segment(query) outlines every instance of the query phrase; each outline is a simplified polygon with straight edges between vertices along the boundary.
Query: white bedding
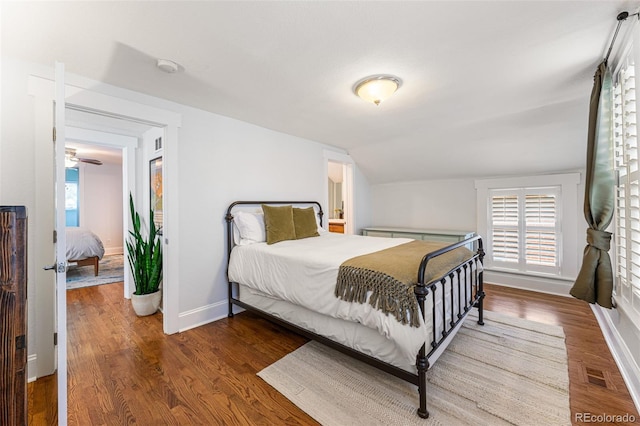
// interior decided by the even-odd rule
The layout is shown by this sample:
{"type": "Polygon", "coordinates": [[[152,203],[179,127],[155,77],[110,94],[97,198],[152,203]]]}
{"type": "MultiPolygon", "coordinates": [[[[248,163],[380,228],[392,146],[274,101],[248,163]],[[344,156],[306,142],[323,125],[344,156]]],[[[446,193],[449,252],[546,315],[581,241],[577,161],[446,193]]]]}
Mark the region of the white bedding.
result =
{"type": "Polygon", "coordinates": [[[66,246],[67,260],[80,260],[96,256],[101,260],[105,251],[101,240],[98,236],[88,229],[79,227],[66,227],[66,246]]]}
{"type": "MultiPolygon", "coordinates": [[[[375,330],[387,339],[393,341],[400,350],[396,364],[409,365],[414,364],[418,351],[426,341],[431,341],[431,316],[427,314],[427,325],[420,316],[421,327],[412,327],[399,323],[393,315],[388,315],[366,303],[362,304],[346,302],[334,296],[334,292],[339,265],[350,258],[395,246],[412,241],[408,239],[393,239],[328,233],[317,237],[282,242],[271,245],[263,243],[234,247],[231,254],[228,273],[230,281],[240,283],[257,290],[263,295],[274,297],[331,317],[356,322],[375,330]]],[[[431,312],[432,301],[428,296],[426,311],[431,312]]],[[[445,300],[445,308],[449,310],[449,296],[445,300]]],[[[437,297],[436,304],[441,306],[441,298],[437,297]]]]}

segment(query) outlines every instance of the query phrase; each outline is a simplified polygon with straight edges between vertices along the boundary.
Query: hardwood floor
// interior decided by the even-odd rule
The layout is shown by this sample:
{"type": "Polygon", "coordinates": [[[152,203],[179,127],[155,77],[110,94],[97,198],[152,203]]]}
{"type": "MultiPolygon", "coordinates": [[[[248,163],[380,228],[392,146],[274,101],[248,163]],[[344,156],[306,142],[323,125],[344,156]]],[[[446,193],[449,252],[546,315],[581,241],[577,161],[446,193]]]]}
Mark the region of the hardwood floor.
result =
{"type": "MultiPolygon", "coordinates": [[[[485,309],[544,323],[563,326],[565,334],[569,368],[570,390],[570,401],[573,424],[585,423],[577,421],[582,413],[597,415],[623,415],[627,413],[635,418],[635,423],[619,422],[615,424],[640,424],[640,418],[616,364],[611,354],[589,305],[574,298],[556,296],[498,286],[486,285],[485,309]]],[[[600,422],[599,425],[614,424],[610,422],[600,422]]]]}
{"type": "MultiPolygon", "coordinates": [[[[162,318],[160,314],[141,318],[136,317],[128,301],[122,299],[122,284],[111,284],[68,291],[68,350],[69,398],[68,421],[70,425],[167,424],[185,425],[200,424],[214,425],[249,424],[317,424],[311,418],[256,376],[257,372],[305,343],[305,339],[248,312],[169,337],[162,333],[162,318]]],[[[574,299],[487,285],[486,309],[564,327],[568,354],[572,413],[607,414],[630,414],[640,419],[589,307],[574,299]]],[[[57,423],[54,375],[29,384],[29,425],[52,425],[57,423]]]]}

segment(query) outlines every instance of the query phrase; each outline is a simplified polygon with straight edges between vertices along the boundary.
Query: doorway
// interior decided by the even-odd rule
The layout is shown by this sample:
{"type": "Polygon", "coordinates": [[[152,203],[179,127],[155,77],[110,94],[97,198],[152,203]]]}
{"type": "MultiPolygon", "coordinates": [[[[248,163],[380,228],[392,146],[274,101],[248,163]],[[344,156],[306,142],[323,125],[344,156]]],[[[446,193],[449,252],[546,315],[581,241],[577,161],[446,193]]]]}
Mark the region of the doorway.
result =
{"type": "MultiPolygon", "coordinates": [[[[142,211],[148,211],[147,195],[149,186],[145,165],[148,161],[148,157],[158,155],[155,136],[163,132],[162,128],[121,118],[105,116],[95,112],[82,111],[68,108],[66,112],[66,148],[73,149],[77,158],[89,160],[85,163],[78,162],[80,170],[80,196],[85,208],[79,214],[83,228],[96,236],[104,246],[104,254],[107,258],[111,255],[124,255],[125,242],[128,237],[129,205],[129,193],[133,196],[136,204],[143,207],[142,211]],[[106,181],[119,180],[119,186],[112,183],[106,181]],[[103,165],[97,165],[90,160],[96,160],[103,165]]],[[[128,262],[124,262],[124,256],[120,258],[124,271],[123,297],[130,298],[134,288],[128,262]]],[[[108,281],[108,277],[97,277],[96,282],[108,281]]],[[[106,262],[108,266],[116,267],[115,256],[112,262],[106,262]]]]}
{"type": "MultiPolygon", "coordinates": [[[[169,246],[168,231],[177,228],[177,214],[167,214],[167,207],[177,204],[177,179],[172,179],[177,169],[177,130],[181,124],[181,116],[175,113],[117,98],[113,98],[87,91],[80,92],[82,96],[74,103],[75,95],[67,96],[66,110],[72,114],[66,121],[66,128],[75,130],[68,133],[67,138],[91,143],[100,140],[99,144],[115,146],[122,148],[123,164],[123,191],[124,199],[123,224],[127,224],[129,219],[129,193],[133,196],[136,205],[140,211],[148,211],[150,205],[149,172],[149,159],[163,155],[163,200],[165,207],[163,219],[163,272],[164,282],[162,288],[163,310],[163,328],[165,333],[171,334],[179,331],[179,290],[176,284],[179,266],[177,259],[177,235],[171,241],[176,243],[169,246]],[[99,139],[101,133],[119,134],[117,143],[99,139]],[[158,148],[157,141],[160,134],[162,143],[158,148]],[[176,199],[175,204],[168,202],[176,199]]],[[[129,267],[125,261],[125,276],[124,294],[128,299],[133,291],[133,282],[129,267]]],[[[123,242],[127,239],[128,233],[125,225],[123,232],[123,242]]],[[[73,93],[78,93],[75,86],[73,93]]]]}
{"type": "Polygon", "coordinates": [[[345,203],[346,193],[347,186],[344,181],[346,165],[338,162],[328,161],[328,216],[329,232],[340,233],[344,233],[345,223],[345,203]]]}
{"type": "Polygon", "coordinates": [[[354,210],[353,193],[354,184],[353,179],[353,169],[354,163],[350,156],[332,151],[325,151],[324,155],[325,159],[325,164],[324,166],[326,178],[325,192],[326,196],[328,230],[335,233],[352,234],[356,228],[354,222],[355,214],[354,210]]]}
{"type": "MultiPolygon", "coordinates": [[[[109,284],[124,281],[123,206],[124,208],[123,184],[122,149],[96,144],[79,142],[67,138],[65,145],[65,225],[67,261],[66,282],[68,291],[84,287],[109,284]]],[[[71,131],[67,127],[66,134],[71,131]]]]}

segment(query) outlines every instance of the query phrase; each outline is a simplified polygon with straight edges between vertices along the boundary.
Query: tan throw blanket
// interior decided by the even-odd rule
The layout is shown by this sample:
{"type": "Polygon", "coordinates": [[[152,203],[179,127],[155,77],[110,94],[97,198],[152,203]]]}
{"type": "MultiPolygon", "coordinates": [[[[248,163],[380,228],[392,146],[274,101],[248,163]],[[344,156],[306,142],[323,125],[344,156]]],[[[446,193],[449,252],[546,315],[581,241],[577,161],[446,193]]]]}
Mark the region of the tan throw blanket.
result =
{"type": "MultiPolygon", "coordinates": [[[[344,301],[363,303],[367,301],[367,295],[372,292],[368,303],[375,308],[392,315],[400,322],[415,327],[419,327],[419,309],[414,291],[417,280],[420,263],[425,255],[446,246],[446,243],[441,243],[417,240],[401,245],[349,259],[340,266],[336,286],[335,295],[344,301]]],[[[455,267],[473,256],[472,252],[463,246],[430,260],[425,271],[425,283],[441,277],[455,267]]]]}

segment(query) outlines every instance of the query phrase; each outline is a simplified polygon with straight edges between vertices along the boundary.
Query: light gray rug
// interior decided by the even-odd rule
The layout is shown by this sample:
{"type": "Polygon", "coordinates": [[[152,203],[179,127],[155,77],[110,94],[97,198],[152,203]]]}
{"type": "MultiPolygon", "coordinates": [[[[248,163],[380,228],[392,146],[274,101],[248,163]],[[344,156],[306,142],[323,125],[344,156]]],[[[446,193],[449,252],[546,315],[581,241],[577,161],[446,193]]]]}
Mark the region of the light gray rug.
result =
{"type": "Polygon", "coordinates": [[[99,272],[98,276],[94,276],[94,266],[88,266],[80,267],[76,266],[70,266],[67,272],[67,290],[85,287],[124,281],[124,268],[123,264],[124,260],[124,255],[109,255],[100,260],[99,265],[99,272]]]}
{"type": "Polygon", "coordinates": [[[380,371],[315,342],[309,342],[257,374],[304,411],[323,425],[504,425],[570,425],[569,385],[566,350],[562,328],[516,318],[485,311],[485,326],[478,326],[474,317],[468,319],[445,351],[428,373],[428,400],[429,420],[417,417],[418,398],[417,387],[380,371]]]}

